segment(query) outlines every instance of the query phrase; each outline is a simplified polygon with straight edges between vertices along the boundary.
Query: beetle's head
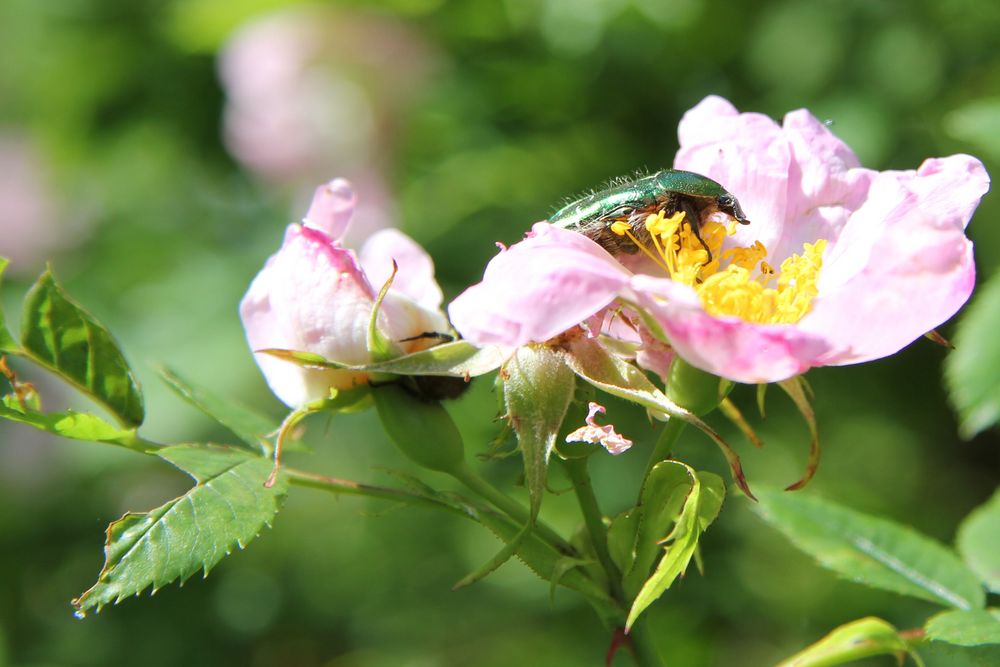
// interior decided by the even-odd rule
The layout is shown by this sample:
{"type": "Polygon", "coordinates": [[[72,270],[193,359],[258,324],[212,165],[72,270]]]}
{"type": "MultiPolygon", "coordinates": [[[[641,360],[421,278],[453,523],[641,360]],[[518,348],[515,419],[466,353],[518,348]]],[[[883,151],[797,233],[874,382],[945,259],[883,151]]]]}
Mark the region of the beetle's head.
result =
{"type": "Polygon", "coordinates": [[[750,222],[746,217],[739,203],[733,195],[728,193],[720,195],[716,199],[716,204],[719,210],[733,218],[741,224],[749,224],[750,222]]]}

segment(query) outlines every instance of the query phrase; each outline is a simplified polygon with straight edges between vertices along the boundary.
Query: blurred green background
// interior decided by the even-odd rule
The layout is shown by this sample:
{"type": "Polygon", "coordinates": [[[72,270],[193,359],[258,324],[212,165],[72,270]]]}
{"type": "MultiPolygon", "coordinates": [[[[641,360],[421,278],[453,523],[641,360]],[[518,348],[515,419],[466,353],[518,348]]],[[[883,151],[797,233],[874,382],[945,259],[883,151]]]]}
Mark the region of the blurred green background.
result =
{"type": "MultiPolygon", "coordinates": [[[[380,225],[398,225],[431,250],[449,298],[478,277],[497,240],[511,242],[568,196],[618,174],[672,163],[680,114],[711,92],[778,119],[791,108],[808,107],[851,144],[867,167],[913,169],[926,157],[969,151],[1000,174],[1000,4],[978,0],[745,1],[703,0],[386,1],[310,4],[273,0],[4,0],[0,5],[0,254],[13,258],[2,296],[9,317],[48,257],[66,288],[115,331],[143,382],[149,408],[148,437],[170,441],[225,440],[228,436],[170,394],[155,375],[160,362],[278,416],[282,408],[269,394],[245,345],[235,307],[252,276],[279,244],[285,225],[302,215],[314,185],[338,175],[353,179],[362,199],[354,237],[380,225]]],[[[475,525],[448,516],[294,488],[274,527],[203,580],[199,577],[76,621],[68,601],[91,585],[101,565],[104,527],[127,510],[148,510],[185,489],[189,480],[161,463],[98,445],[52,440],[18,425],[0,426],[0,665],[213,665],[361,667],[601,665],[608,638],[584,603],[562,589],[550,603],[547,587],[516,562],[474,587],[451,593],[449,586],[494,553],[499,544],[475,525]]],[[[962,442],[940,381],[944,349],[921,340],[889,360],[810,373],[826,455],[809,491],[905,522],[949,542],[959,519],[989,496],[1000,477],[1000,443],[994,430],[962,442]]],[[[871,613],[904,628],[920,625],[933,607],[839,581],[786,544],[735,497],[704,540],[705,577],[692,573],[654,606],[651,623],[671,665],[769,665],[839,625],[871,613]]],[[[386,443],[371,413],[311,422],[311,452],[289,455],[294,464],[341,477],[387,482],[385,468],[414,472],[386,443]]],[[[755,415],[752,388],[734,394],[768,445],[758,452],[718,421],[740,450],[751,482],[781,484],[796,480],[804,463],[807,431],[786,400],[773,391],[766,421],[755,415]]],[[[593,468],[605,512],[618,513],[632,500],[653,436],[637,410],[617,422],[638,444],[622,457],[595,456],[593,468]]],[[[479,381],[456,409],[472,450],[483,452],[496,431],[490,383],[479,381]]],[[[971,225],[982,281],[1000,266],[997,196],[989,195],[971,225]]],[[[724,463],[706,440],[690,434],[678,454],[695,465],[724,473],[724,463]]],[[[577,520],[570,496],[548,497],[543,511],[567,529],[577,520]]],[[[31,374],[50,409],[79,400],[47,378],[31,374]]],[[[499,485],[514,487],[520,463],[510,458],[484,466],[499,485]]],[[[930,665],[966,664],[937,654],[930,665]]]]}

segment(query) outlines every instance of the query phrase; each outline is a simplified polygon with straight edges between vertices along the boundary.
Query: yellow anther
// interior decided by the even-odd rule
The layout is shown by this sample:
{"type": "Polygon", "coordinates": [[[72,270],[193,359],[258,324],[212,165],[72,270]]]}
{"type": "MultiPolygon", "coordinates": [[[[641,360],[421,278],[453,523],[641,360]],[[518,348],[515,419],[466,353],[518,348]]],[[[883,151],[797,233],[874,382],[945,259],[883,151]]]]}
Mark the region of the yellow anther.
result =
{"type": "Polygon", "coordinates": [[[627,232],[631,231],[630,227],[627,222],[623,221],[617,221],[612,224],[610,228],[613,233],[620,236],[624,236],[627,232]]]}
{"type": "Polygon", "coordinates": [[[711,314],[734,316],[750,322],[765,324],[795,323],[808,313],[818,292],[817,283],[827,242],[821,239],[812,244],[804,244],[802,253],[784,259],[778,272],[766,260],[768,249],[758,240],[750,246],[723,249],[724,242],[735,233],[735,220],[725,224],[706,220],[696,232],[681,210],[667,217],[664,209],[646,216],[642,224],[649,235],[643,242],[639,240],[627,221],[617,221],[611,224],[611,232],[629,239],[676,282],[686,284],[696,290],[706,310],[711,314]]]}

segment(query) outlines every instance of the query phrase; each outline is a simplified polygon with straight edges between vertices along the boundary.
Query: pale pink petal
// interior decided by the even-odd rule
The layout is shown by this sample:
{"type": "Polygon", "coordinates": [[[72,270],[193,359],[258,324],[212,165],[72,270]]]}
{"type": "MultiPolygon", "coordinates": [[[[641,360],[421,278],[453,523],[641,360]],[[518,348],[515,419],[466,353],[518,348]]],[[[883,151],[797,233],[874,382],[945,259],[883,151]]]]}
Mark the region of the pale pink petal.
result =
{"type": "Polygon", "coordinates": [[[644,276],[635,276],[630,283],[638,301],[657,321],[676,353],[692,365],[724,378],[743,383],[762,383],[779,381],[803,372],[818,363],[829,351],[829,346],[821,336],[804,332],[791,325],[765,325],[753,324],[734,317],[716,317],[705,312],[699,299],[692,289],[669,280],[644,276]]]}
{"type": "Polygon", "coordinates": [[[449,313],[453,326],[467,339],[476,344],[517,346],[532,342],[542,342],[584,321],[613,301],[620,289],[627,284],[630,273],[602,248],[582,235],[543,223],[536,223],[526,239],[499,253],[486,267],[482,282],[469,288],[450,304],[449,313]]]}
{"type": "Polygon", "coordinates": [[[425,308],[403,295],[390,290],[382,303],[381,310],[380,327],[384,332],[399,348],[402,353],[416,352],[441,343],[441,338],[433,336],[424,336],[424,334],[446,334],[451,330],[447,319],[440,310],[425,308]]]}
{"type": "Polygon", "coordinates": [[[565,442],[579,442],[602,445],[610,453],[614,455],[621,454],[632,446],[633,442],[616,432],[613,425],[606,425],[602,426],[596,423],[595,418],[597,414],[605,413],[607,409],[595,402],[589,402],[589,413],[586,419],[586,425],[577,429],[566,436],[565,442]]]}
{"type": "Polygon", "coordinates": [[[750,221],[750,225],[739,226],[731,243],[748,247],[758,240],[770,249],[781,236],[786,215],[789,171],[792,159],[791,148],[782,136],[780,127],[771,119],[761,114],[739,114],[731,104],[719,97],[710,96],[685,114],[679,125],[680,148],[674,160],[675,168],[692,171],[716,180],[737,198],[750,221]]]}
{"type": "MultiPolygon", "coordinates": [[[[277,348],[313,352],[332,360],[358,364],[370,361],[367,349],[367,328],[372,309],[374,293],[359,268],[353,253],[338,246],[321,231],[298,225],[290,225],[283,246],[268,262],[252,283],[240,306],[240,312],[251,350],[277,348]]],[[[343,371],[321,371],[308,369],[262,354],[255,354],[256,358],[272,390],[286,405],[295,406],[327,396],[330,388],[346,388],[365,380],[364,375],[343,371]]]]}
{"type": "Polygon", "coordinates": [[[344,234],[351,219],[356,203],[356,197],[352,186],[346,179],[338,178],[316,188],[309,210],[303,220],[304,225],[323,231],[331,240],[336,241],[340,240],[344,234]]]}
{"type": "Polygon", "coordinates": [[[371,284],[379,290],[391,274],[394,261],[398,269],[391,287],[392,291],[405,295],[425,309],[436,310],[440,309],[443,298],[442,292],[435,279],[433,261],[426,251],[408,236],[395,229],[383,229],[371,235],[362,246],[359,255],[361,265],[371,284]]]}
{"type": "Polygon", "coordinates": [[[824,335],[838,350],[824,361],[828,364],[856,363],[890,355],[951,317],[967,301],[976,279],[971,246],[963,231],[982,195],[989,189],[989,179],[979,160],[959,155],[925,162],[917,172],[884,172],[875,179],[867,201],[852,215],[838,245],[826,260],[821,274],[820,293],[810,313],[798,325],[802,330],[824,335]]]}

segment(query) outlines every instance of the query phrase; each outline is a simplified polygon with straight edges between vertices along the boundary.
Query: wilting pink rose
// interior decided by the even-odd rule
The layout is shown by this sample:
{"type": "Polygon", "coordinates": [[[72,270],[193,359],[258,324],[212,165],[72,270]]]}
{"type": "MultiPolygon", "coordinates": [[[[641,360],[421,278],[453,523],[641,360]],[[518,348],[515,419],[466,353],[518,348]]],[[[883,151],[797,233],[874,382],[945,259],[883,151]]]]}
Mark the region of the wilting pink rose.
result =
{"type": "MultiPolygon", "coordinates": [[[[367,332],[377,294],[397,264],[398,270],[379,312],[377,325],[382,334],[396,344],[401,355],[428,346],[428,339],[404,340],[424,333],[448,331],[447,322],[440,310],[442,294],[434,279],[433,263],[424,250],[402,232],[387,228],[369,238],[358,255],[339,245],[356,203],[350,184],[338,179],[318,188],[303,224],[289,225],[281,249],[271,257],[251,285],[239,308],[251,350],[283,349],[316,353],[331,361],[357,365],[371,362],[367,332]]],[[[343,370],[307,369],[288,361],[259,353],[254,355],[273,392],[286,404],[293,407],[328,396],[331,389],[343,389],[367,382],[367,374],[343,370]]]]}
{"type": "Polygon", "coordinates": [[[473,342],[512,345],[543,341],[611,306],[628,308],[649,327],[640,333],[659,337],[691,364],[725,378],[748,383],[779,381],[819,365],[858,363],[891,354],[951,317],[969,297],[974,283],[973,247],[963,231],[990,182],[981,162],[965,154],[927,160],[915,171],[878,171],[862,168],[849,148],[805,110],[790,112],[781,126],[761,114],[741,114],[722,98],[708,97],[685,115],[680,126],[680,147],[674,167],[696,172],[716,180],[737,197],[752,224],[727,230],[719,221],[701,230],[713,250],[710,263],[696,238],[683,230],[683,220],[649,217],[650,230],[670,229],[647,254],[657,260],[641,265],[629,256],[630,271],[598,245],[581,236],[539,222],[528,238],[492,260],[481,283],[461,294],[449,308],[456,329],[473,342]]]}

